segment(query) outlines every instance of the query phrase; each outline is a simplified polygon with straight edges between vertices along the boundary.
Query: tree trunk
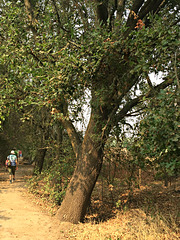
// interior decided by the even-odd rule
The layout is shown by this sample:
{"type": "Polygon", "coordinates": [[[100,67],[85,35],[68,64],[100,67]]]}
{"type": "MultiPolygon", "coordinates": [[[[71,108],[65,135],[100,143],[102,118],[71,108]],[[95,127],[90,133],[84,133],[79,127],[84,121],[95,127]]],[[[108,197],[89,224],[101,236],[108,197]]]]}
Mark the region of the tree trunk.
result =
{"type": "MultiPolygon", "coordinates": [[[[118,97],[117,85],[115,81],[112,81],[115,77],[122,74],[116,71],[116,66],[110,66],[103,61],[102,62],[100,67],[94,78],[91,91],[92,98],[91,101],[91,116],[82,145],[80,142],[76,132],[70,121],[62,120],[65,127],[71,140],[72,146],[77,159],[75,170],[67,189],[65,197],[57,214],[60,221],[76,223],[83,221],[88,205],[90,201],[90,197],[102,167],[104,146],[106,141],[106,139],[110,132],[112,119],[118,107],[118,103],[113,101],[112,98],[118,97]],[[103,91],[103,96],[98,94],[103,91]]],[[[120,99],[123,94],[131,88],[132,83],[134,80],[133,81],[129,81],[121,92],[120,99]]],[[[121,116],[117,119],[120,120],[121,116]]],[[[113,57],[118,58],[119,56],[113,57]]],[[[110,60],[112,60],[110,55],[110,60]]]]}
{"type": "Polygon", "coordinates": [[[35,175],[40,174],[42,170],[45,157],[45,155],[47,150],[46,148],[44,149],[38,149],[35,157],[35,165],[33,174],[35,175]]]}
{"type": "Polygon", "coordinates": [[[80,149],[79,154],[74,173],[70,182],[67,189],[65,198],[61,205],[60,209],[58,210],[57,215],[60,221],[63,221],[75,223],[82,222],[86,213],[87,208],[90,201],[90,197],[98,177],[101,169],[103,157],[103,144],[95,138],[94,133],[95,135],[95,122],[91,118],[86,135],[80,149]]]}
{"type": "Polygon", "coordinates": [[[10,145],[8,141],[3,134],[0,134],[0,164],[3,164],[3,166],[6,160],[6,158],[10,153],[9,148],[10,150],[10,145]]]}

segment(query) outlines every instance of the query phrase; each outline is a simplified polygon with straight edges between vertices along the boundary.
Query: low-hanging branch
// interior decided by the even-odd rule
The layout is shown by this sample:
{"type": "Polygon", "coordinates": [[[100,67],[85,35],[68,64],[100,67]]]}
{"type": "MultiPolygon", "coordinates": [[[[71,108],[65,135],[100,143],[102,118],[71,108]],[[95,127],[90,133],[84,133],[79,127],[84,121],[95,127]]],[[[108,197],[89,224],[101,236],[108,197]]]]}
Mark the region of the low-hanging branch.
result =
{"type": "Polygon", "coordinates": [[[160,90],[165,88],[173,83],[175,81],[172,79],[168,79],[166,80],[160,84],[156,86],[147,93],[143,95],[141,95],[138,97],[134,99],[129,102],[127,102],[123,108],[116,116],[116,121],[118,121],[122,119],[131,109],[140,103],[143,102],[143,99],[146,99],[151,97],[158,93],[160,90]]]}
{"type": "Polygon", "coordinates": [[[121,120],[125,117],[126,117],[128,113],[132,108],[136,106],[140,103],[144,101],[143,99],[145,98],[146,99],[151,97],[159,92],[160,90],[165,88],[173,83],[175,81],[172,79],[168,79],[166,80],[160,84],[156,86],[147,93],[143,95],[138,96],[138,97],[133,99],[129,102],[127,102],[121,110],[116,114],[117,109],[117,105],[114,109],[109,116],[109,117],[106,124],[103,129],[101,137],[102,141],[103,140],[105,135],[109,128],[111,128],[112,125],[115,125],[121,120]]]}

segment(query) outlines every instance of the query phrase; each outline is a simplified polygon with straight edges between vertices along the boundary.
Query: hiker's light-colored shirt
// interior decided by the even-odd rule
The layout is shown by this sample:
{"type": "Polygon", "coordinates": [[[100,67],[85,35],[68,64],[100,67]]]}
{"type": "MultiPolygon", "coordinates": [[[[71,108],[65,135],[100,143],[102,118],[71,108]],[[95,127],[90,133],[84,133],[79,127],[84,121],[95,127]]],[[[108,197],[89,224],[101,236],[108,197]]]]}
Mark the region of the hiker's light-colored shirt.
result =
{"type": "Polygon", "coordinates": [[[10,160],[11,164],[11,166],[16,166],[16,163],[17,159],[16,155],[10,155],[6,158],[9,160],[10,160]]]}

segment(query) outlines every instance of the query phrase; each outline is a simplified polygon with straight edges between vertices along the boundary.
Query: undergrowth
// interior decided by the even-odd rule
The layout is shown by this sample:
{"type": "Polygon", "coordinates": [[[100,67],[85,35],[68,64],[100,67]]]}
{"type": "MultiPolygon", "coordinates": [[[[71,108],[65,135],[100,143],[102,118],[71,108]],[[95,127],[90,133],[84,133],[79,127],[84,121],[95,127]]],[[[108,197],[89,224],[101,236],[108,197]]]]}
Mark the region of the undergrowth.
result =
{"type": "MultiPolygon", "coordinates": [[[[179,185],[175,183],[168,187],[164,186],[162,181],[154,181],[147,173],[141,176],[145,183],[139,187],[141,188],[134,188],[132,197],[129,199],[129,191],[127,188],[128,185],[123,183],[118,179],[114,179],[113,186],[109,187],[109,182],[107,181],[101,176],[98,181],[93,192],[91,200],[91,205],[84,222],[73,226],[66,233],[66,239],[83,240],[165,240],[178,240],[180,236],[179,228],[180,226],[179,216],[180,218],[179,205],[179,185]]],[[[60,204],[64,196],[69,179],[69,177],[72,173],[73,169],[68,168],[61,163],[61,166],[55,166],[45,171],[39,176],[32,177],[29,181],[29,190],[42,200],[48,200],[48,204],[52,207],[57,210],[56,206],[60,204]]],[[[55,210],[52,214],[56,214],[55,210]]]]}
{"type": "MultiPolygon", "coordinates": [[[[179,229],[180,224],[179,219],[180,215],[179,206],[179,189],[178,180],[167,187],[163,185],[163,181],[155,179],[152,169],[140,172],[133,168],[133,176],[130,172],[128,166],[124,165],[118,170],[107,163],[102,170],[92,194],[91,199],[91,203],[85,218],[84,222],[73,226],[66,235],[66,239],[85,240],[173,240],[178,240],[180,236],[179,229]]],[[[66,189],[73,171],[73,164],[68,163],[64,160],[51,166],[50,168],[44,171],[40,175],[34,176],[28,181],[29,191],[48,205],[52,214],[55,214],[64,197],[66,189]]]]}
{"type": "Polygon", "coordinates": [[[42,200],[47,200],[51,202],[51,204],[58,205],[60,205],[62,201],[65,194],[66,189],[70,179],[71,178],[68,177],[72,175],[73,167],[70,166],[65,163],[61,162],[62,163],[57,163],[41,173],[42,174],[32,176],[28,181],[27,185],[28,187],[29,192],[40,196],[42,200]]]}

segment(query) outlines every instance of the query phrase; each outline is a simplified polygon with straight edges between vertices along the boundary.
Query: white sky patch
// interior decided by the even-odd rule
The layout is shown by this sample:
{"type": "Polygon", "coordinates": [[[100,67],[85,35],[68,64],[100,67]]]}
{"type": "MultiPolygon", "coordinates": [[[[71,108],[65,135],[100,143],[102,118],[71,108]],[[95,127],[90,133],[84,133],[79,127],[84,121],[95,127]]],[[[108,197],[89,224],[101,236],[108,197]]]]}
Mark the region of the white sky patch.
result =
{"type": "Polygon", "coordinates": [[[91,96],[91,92],[88,90],[85,91],[85,96],[87,104],[84,104],[82,108],[82,110],[79,114],[79,118],[83,120],[81,121],[76,121],[74,124],[75,128],[79,131],[82,131],[84,136],[88,123],[89,123],[91,112],[90,104],[91,96]]]}
{"type": "Polygon", "coordinates": [[[153,73],[149,74],[150,80],[152,81],[153,85],[157,85],[163,82],[163,78],[166,74],[162,72],[160,72],[157,74],[153,73]]]}
{"type": "MultiPolygon", "coordinates": [[[[78,131],[82,131],[84,136],[87,126],[89,122],[91,113],[90,102],[91,98],[91,94],[89,90],[86,90],[85,95],[85,96],[87,100],[87,104],[86,105],[84,104],[82,108],[82,112],[79,113],[79,117],[84,120],[82,121],[78,121],[74,123],[75,127],[78,131]]],[[[157,74],[153,73],[149,74],[150,80],[151,80],[153,85],[157,85],[163,82],[163,78],[166,74],[162,72],[160,72],[157,74]]],[[[127,123],[128,123],[134,127],[138,120],[138,117],[128,117],[130,118],[126,118],[127,123]]],[[[137,89],[137,95],[140,95],[141,93],[141,91],[137,89]]],[[[128,126],[128,131],[133,131],[129,129],[129,127],[128,126]]]]}

